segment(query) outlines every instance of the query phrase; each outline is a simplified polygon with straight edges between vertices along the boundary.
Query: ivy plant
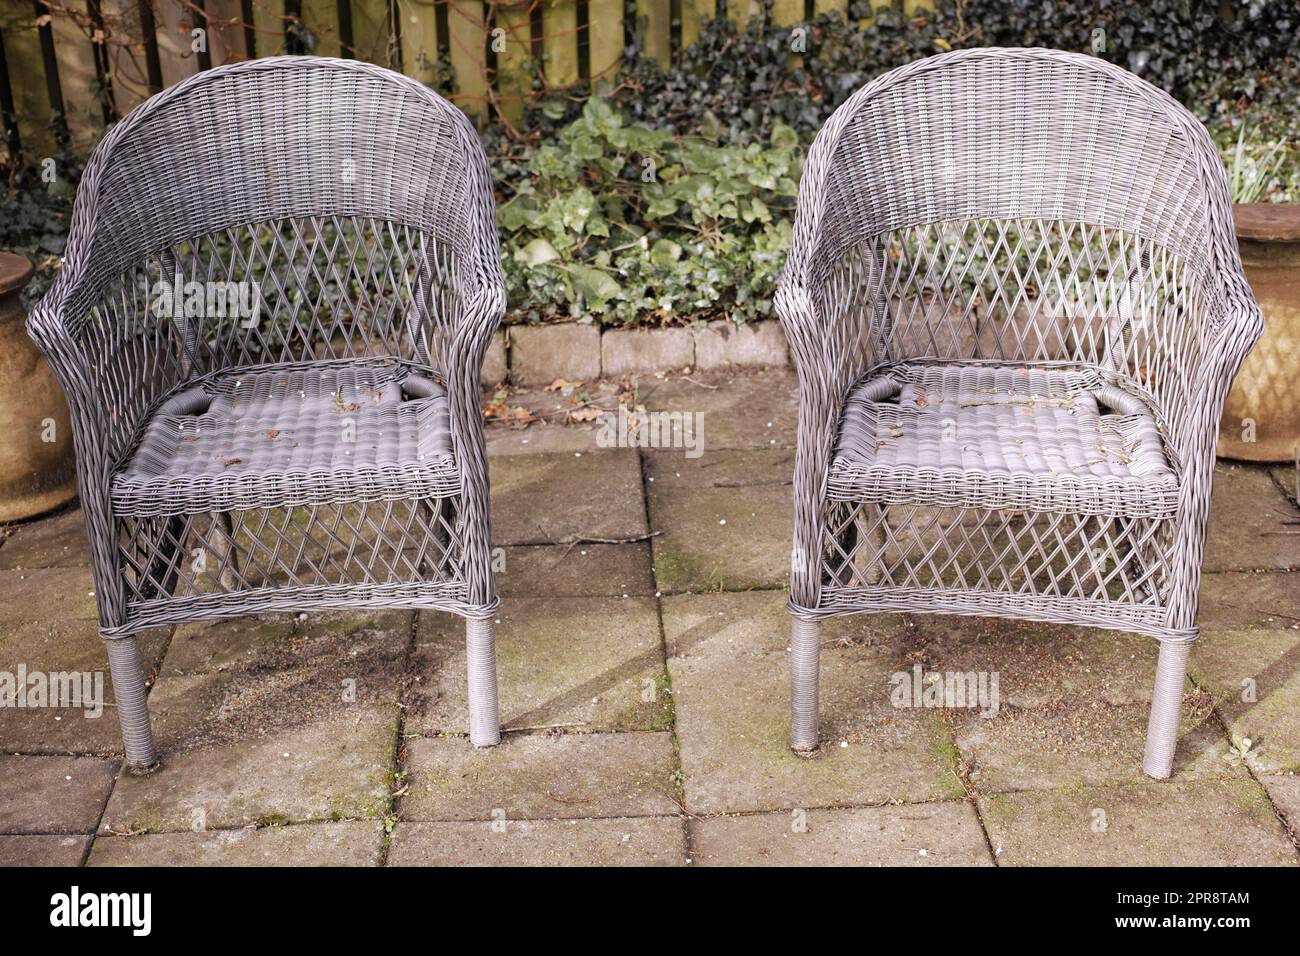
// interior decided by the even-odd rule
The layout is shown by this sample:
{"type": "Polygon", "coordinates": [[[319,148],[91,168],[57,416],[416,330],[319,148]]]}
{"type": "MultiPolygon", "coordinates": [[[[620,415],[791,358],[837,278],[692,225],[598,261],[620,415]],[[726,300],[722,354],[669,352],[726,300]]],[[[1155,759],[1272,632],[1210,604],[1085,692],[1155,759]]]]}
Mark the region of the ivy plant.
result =
{"type": "Polygon", "coordinates": [[[628,123],[604,98],[590,98],[573,121],[520,162],[501,165],[497,181],[504,198],[498,216],[503,236],[503,263],[516,322],[561,317],[619,325],[687,322],[727,315],[744,322],[767,314],[788,243],[802,152],[794,130],[778,123],[767,144],[720,144],[701,136],[685,137],[628,123]]]}

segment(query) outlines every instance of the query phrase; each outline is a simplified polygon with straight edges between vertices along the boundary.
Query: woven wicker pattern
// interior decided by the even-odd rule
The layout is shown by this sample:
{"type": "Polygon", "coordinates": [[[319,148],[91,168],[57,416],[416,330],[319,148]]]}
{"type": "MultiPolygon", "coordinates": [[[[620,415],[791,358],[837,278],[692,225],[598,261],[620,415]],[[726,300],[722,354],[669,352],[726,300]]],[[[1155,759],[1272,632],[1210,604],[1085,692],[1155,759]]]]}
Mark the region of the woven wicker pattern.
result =
{"type": "Polygon", "coordinates": [[[1068,510],[1085,514],[1166,517],[1177,511],[1177,479],[1167,460],[1157,426],[1141,402],[1121,390],[1100,384],[1096,375],[1023,367],[900,366],[853,389],[846,401],[828,480],[828,495],[833,498],[864,498],[884,503],[921,503],[941,506],[1042,511],[1068,510]],[[1109,398],[1115,408],[1099,405],[1109,398]]]}
{"type": "Polygon", "coordinates": [[[113,476],[111,490],[115,512],[125,515],[151,515],[321,503],[447,496],[456,493],[459,481],[452,456],[447,397],[440,385],[422,376],[400,376],[398,366],[350,365],[335,367],[308,366],[277,371],[254,370],[217,377],[172,396],[148,421],[141,444],[121,471],[113,476]]]}
{"type": "MultiPolygon", "coordinates": [[[[801,403],[791,587],[796,656],[819,639],[808,627],[825,616],[874,610],[988,614],[1135,630],[1161,639],[1161,687],[1180,683],[1187,642],[1196,638],[1200,570],[1219,413],[1236,369],[1262,330],[1262,318],[1241,272],[1224,169],[1204,128],[1170,97],[1121,69],[1085,55],[1033,49],[979,49],[931,57],[881,76],[846,101],[819,133],[804,168],[793,243],[776,302],[799,371],[801,403]]],[[[805,750],[816,741],[814,656],[807,650],[796,668],[792,745],[805,750]]],[[[1145,768],[1153,777],[1169,776],[1179,713],[1166,692],[1153,712],[1145,768]]]]}
{"type": "Polygon", "coordinates": [[[483,356],[505,306],[490,175],[477,135],[462,113],[414,80],[367,63],[279,56],[201,72],[145,102],[108,133],[86,166],[77,197],[65,261],[54,286],[29,317],[29,330],[64,384],[73,415],[81,489],[93,554],[101,630],[109,638],[129,763],[155,761],[132,635],[144,627],[259,611],[388,606],[446,610],[474,620],[474,744],[496,742],[491,615],[497,603],[489,556],[487,468],[477,387],[483,356]]]}

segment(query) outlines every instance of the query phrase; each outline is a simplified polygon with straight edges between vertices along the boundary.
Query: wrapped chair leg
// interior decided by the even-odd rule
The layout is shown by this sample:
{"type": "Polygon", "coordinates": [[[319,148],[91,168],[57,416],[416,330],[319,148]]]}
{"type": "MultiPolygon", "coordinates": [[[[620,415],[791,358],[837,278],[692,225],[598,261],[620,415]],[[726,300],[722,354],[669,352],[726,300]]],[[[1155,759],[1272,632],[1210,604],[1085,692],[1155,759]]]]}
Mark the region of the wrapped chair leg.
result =
{"type": "Polygon", "coordinates": [[[1191,645],[1187,642],[1174,642],[1162,641],[1160,649],[1152,699],[1143,767],[1146,774],[1156,779],[1167,779],[1170,775],[1177,741],[1187,662],[1191,645]]]}
{"type": "Polygon", "coordinates": [[[466,625],[468,674],[468,689],[471,743],[477,747],[494,746],[500,742],[496,665],[494,622],[492,618],[467,618],[466,625]]]}
{"type": "Polygon", "coordinates": [[[149,770],[158,764],[158,754],[151,727],[147,704],[147,691],[140,661],[137,640],[134,636],[105,639],[128,767],[136,771],[149,770]]]}
{"type": "Polygon", "coordinates": [[[818,747],[818,723],[819,669],[821,625],[816,621],[793,617],[792,622],[791,655],[791,726],[790,747],[796,751],[812,751],[818,747]]]}

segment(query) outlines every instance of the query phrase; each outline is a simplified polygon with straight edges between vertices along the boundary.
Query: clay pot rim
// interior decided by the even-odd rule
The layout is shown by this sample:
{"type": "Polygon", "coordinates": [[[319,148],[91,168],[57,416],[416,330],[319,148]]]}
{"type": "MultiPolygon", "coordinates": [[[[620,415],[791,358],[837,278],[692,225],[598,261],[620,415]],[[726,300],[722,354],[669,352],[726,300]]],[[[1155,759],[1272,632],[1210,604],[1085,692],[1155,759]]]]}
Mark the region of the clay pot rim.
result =
{"type": "Polygon", "coordinates": [[[34,266],[26,257],[7,251],[0,251],[0,295],[7,294],[26,285],[34,273],[34,266]]]}
{"type": "Polygon", "coordinates": [[[1233,209],[1235,231],[1238,238],[1256,241],[1300,242],[1300,203],[1251,203],[1247,204],[1234,204],[1233,209]]]}

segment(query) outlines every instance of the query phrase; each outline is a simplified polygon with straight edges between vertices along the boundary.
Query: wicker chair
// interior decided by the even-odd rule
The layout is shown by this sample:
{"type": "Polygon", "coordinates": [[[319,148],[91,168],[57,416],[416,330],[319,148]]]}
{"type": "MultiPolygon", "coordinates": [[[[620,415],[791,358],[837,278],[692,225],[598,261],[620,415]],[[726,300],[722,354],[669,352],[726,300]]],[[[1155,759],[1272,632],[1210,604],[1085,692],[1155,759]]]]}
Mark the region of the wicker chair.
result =
{"type": "Polygon", "coordinates": [[[492,616],[498,603],[490,563],[487,467],[477,387],[482,359],[505,302],[488,164],[472,127],[461,112],[414,80],[364,62],[281,56],[201,72],[145,102],[111,130],[91,156],[77,196],[65,261],[55,284],[29,317],[29,331],[57,371],[73,413],[82,500],[91,542],[100,627],[106,642],[129,766],[148,767],[157,761],[135,633],[151,627],[234,615],[333,608],[425,608],[467,618],[471,741],[481,747],[499,741],[492,616]]]}
{"type": "Polygon", "coordinates": [[[1169,96],[1123,70],[1090,56],[1035,49],[978,49],[931,57],[878,77],[837,110],[816,138],[804,168],[793,245],[776,303],[797,364],[800,394],[792,579],[792,748],[817,747],[819,621],[829,616],[876,610],[1002,616],[1135,631],[1161,641],[1144,762],[1151,777],[1170,776],[1190,645],[1197,637],[1198,590],[1220,410],[1236,369],[1262,331],[1262,317],[1242,276],[1224,168],[1204,128],[1169,96]]]}

